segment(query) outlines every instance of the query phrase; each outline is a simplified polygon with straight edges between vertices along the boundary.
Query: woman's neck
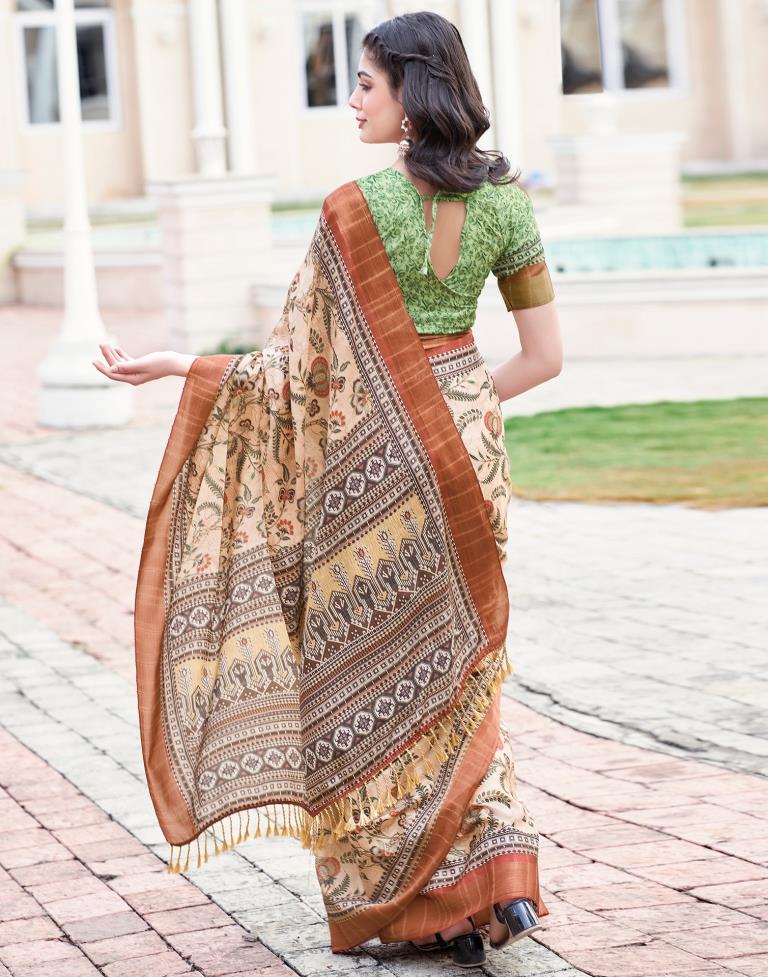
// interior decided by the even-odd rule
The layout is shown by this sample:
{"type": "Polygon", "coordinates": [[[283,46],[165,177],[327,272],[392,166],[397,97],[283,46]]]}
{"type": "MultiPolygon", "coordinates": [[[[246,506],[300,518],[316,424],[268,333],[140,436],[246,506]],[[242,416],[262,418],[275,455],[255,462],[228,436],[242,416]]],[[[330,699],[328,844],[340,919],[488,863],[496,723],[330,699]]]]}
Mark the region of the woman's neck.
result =
{"type": "Polygon", "coordinates": [[[419,193],[433,195],[436,191],[436,186],[420,178],[413,176],[408,170],[402,159],[398,157],[391,168],[396,169],[409,179],[416,187],[419,193]]]}

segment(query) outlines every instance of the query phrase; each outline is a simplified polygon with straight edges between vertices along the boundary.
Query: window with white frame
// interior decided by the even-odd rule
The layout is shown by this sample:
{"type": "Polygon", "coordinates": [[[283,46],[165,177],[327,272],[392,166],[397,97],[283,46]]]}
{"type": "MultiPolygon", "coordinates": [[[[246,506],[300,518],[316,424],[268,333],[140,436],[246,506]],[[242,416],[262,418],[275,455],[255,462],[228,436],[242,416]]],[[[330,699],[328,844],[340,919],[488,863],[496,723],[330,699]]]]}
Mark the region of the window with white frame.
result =
{"type": "Polygon", "coordinates": [[[304,3],[299,10],[302,62],[304,105],[309,108],[345,106],[357,82],[356,76],[363,35],[375,24],[380,13],[380,2],[375,1],[353,5],[346,3],[304,3]]]}
{"type": "MultiPolygon", "coordinates": [[[[113,15],[108,0],[75,0],[75,18],[81,113],[84,124],[117,123],[117,74],[113,15]]],[[[59,110],[54,0],[16,0],[20,63],[23,74],[26,121],[33,126],[59,123],[59,110]]]]}
{"type": "Polygon", "coordinates": [[[560,0],[561,26],[562,85],[564,94],[677,88],[681,81],[683,53],[681,22],[683,14],[680,0],[560,0]]]}

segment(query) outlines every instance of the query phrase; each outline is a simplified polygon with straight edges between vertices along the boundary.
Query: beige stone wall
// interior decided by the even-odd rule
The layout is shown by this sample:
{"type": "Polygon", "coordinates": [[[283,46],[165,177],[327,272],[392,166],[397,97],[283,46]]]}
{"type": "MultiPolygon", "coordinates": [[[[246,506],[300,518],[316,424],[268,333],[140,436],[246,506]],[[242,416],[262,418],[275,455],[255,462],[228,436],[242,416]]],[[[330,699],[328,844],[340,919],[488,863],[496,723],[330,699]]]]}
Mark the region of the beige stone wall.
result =
{"type": "Polygon", "coordinates": [[[131,10],[134,36],[134,49],[131,57],[135,64],[135,79],[136,99],[139,106],[138,125],[134,125],[131,136],[141,148],[141,188],[148,182],[187,175],[194,170],[194,156],[191,135],[193,123],[187,8],[186,0],[119,0],[120,5],[131,10]]]}
{"type": "Polygon", "coordinates": [[[764,0],[745,0],[747,7],[745,18],[745,42],[743,56],[745,60],[746,96],[750,111],[752,140],[751,155],[755,158],[768,159],[768,113],[765,106],[765,93],[768,88],[768,2],[764,0]]]}
{"type": "Polygon", "coordinates": [[[719,0],[688,0],[686,9],[687,19],[689,74],[689,97],[687,117],[688,144],[685,153],[687,157],[695,159],[709,159],[726,158],[730,151],[730,142],[728,134],[728,111],[719,16],[719,0]]]}

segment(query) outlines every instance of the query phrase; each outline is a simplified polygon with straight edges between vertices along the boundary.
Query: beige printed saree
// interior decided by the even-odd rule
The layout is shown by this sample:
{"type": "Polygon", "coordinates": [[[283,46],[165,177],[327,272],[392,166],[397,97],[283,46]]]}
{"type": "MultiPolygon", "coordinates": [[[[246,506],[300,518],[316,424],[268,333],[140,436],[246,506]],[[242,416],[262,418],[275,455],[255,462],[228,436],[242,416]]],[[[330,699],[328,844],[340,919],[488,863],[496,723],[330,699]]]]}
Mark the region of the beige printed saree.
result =
{"type": "Polygon", "coordinates": [[[509,475],[499,398],[470,333],[426,352],[409,315],[369,209],[355,183],[347,183],[327,197],[307,253],[288,290],[281,316],[262,350],[240,355],[200,356],[189,371],[152,497],[137,584],[135,627],[138,694],[143,757],[153,804],[171,850],[170,869],[183,872],[255,835],[294,835],[314,853],[335,950],[345,950],[377,935],[384,940],[417,939],[455,920],[501,899],[525,896],[539,905],[536,828],[516,794],[509,741],[499,722],[499,687],[508,671],[505,642],[509,605],[501,566],[505,553],[509,475]]]}

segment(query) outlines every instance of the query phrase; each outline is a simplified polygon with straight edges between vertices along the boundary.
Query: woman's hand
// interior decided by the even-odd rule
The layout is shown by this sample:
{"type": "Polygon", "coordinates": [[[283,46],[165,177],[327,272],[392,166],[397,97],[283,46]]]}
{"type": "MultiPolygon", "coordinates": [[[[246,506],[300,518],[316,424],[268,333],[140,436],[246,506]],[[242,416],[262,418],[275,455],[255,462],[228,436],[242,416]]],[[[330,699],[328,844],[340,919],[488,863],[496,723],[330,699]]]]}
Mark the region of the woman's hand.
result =
{"type": "Polygon", "coordinates": [[[169,350],[150,353],[139,357],[130,357],[120,348],[107,343],[103,343],[98,345],[107,364],[97,360],[91,361],[96,368],[108,378],[136,385],[171,375],[186,376],[193,361],[196,357],[189,354],[182,354],[169,350]]]}

